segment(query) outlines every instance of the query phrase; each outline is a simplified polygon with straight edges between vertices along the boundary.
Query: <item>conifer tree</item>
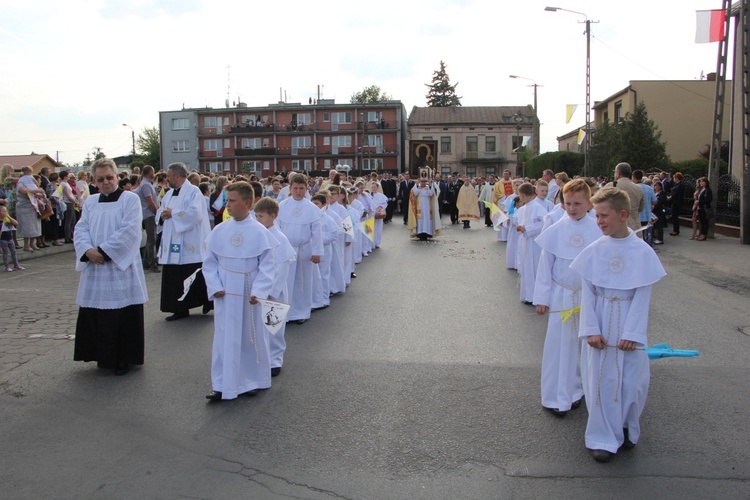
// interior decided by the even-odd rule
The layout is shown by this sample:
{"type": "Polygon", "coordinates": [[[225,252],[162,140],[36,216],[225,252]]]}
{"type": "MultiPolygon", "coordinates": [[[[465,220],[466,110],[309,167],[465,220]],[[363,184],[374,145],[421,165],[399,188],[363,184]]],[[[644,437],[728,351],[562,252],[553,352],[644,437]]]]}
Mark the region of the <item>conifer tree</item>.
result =
{"type": "Polygon", "coordinates": [[[461,106],[460,98],[456,93],[456,89],[458,82],[454,85],[450,85],[450,79],[446,71],[446,66],[444,62],[440,60],[440,70],[433,72],[432,84],[425,84],[429,89],[428,93],[426,96],[428,107],[440,107],[461,106]]]}

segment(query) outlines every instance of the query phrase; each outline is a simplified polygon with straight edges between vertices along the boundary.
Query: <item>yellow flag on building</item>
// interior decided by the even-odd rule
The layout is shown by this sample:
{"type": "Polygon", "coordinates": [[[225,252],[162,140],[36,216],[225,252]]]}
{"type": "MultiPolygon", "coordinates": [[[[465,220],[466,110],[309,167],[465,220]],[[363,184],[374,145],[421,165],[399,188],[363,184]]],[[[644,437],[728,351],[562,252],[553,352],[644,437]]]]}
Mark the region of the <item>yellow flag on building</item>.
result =
{"type": "Polygon", "coordinates": [[[576,104],[569,104],[567,105],[566,106],[566,124],[570,122],[572,118],[572,117],[576,110],[578,105],[576,104]]]}
{"type": "Polygon", "coordinates": [[[585,130],[582,127],[579,131],[578,135],[577,142],[578,145],[582,144],[586,134],[585,130]]]}

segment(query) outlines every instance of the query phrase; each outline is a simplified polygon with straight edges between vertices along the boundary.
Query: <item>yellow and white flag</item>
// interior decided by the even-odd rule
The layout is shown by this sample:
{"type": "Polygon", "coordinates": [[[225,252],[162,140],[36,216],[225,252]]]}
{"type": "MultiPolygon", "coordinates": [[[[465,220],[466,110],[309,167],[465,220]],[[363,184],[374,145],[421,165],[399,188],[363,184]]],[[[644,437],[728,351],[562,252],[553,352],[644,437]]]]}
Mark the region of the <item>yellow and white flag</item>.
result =
{"type": "Polygon", "coordinates": [[[577,144],[580,145],[584,140],[586,133],[584,129],[582,127],[579,131],[577,140],[577,144]]]}
{"type": "Polygon", "coordinates": [[[569,104],[567,105],[566,106],[566,124],[570,122],[571,121],[572,117],[576,110],[578,106],[577,104],[569,104]]]}

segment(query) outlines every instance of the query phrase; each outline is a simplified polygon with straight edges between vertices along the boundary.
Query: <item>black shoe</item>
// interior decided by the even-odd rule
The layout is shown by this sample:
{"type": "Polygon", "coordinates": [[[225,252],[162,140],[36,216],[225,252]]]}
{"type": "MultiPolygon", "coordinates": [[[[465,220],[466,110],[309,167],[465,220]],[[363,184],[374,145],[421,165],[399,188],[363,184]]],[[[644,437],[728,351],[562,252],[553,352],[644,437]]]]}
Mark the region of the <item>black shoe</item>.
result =
{"type": "Polygon", "coordinates": [[[271,368],[271,377],[275,377],[278,376],[281,372],[281,367],[273,367],[275,368],[271,368]]]}
{"type": "Polygon", "coordinates": [[[241,396],[250,397],[254,397],[258,395],[259,393],[259,389],[254,389],[241,394],[240,393],[241,396]]]}
{"type": "Polygon", "coordinates": [[[583,398],[580,399],[572,403],[571,408],[573,410],[577,409],[581,406],[583,398]]]}
{"type": "Polygon", "coordinates": [[[213,310],[213,303],[209,301],[205,304],[204,304],[202,308],[202,312],[204,315],[213,310]]]}
{"type": "Polygon", "coordinates": [[[321,310],[325,309],[329,307],[329,305],[323,305],[323,306],[316,308],[312,308],[311,311],[314,311],[321,310]]]}
{"type": "Polygon", "coordinates": [[[355,273],[351,273],[350,277],[353,278],[357,278],[357,275],[355,273]]]}
{"type": "Polygon", "coordinates": [[[128,363],[124,362],[118,362],[116,367],[115,370],[115,375],[117,376],[121,376],[126,374],[130,371],[130,367],[128,363]]]}
{"type": "Polygon", "coordinates": [[[176,313],[172,315],[165,318],[166,321],[174,321],[185,318],[189,317],[189,311],[183,311],[185,312],[176,313]]]}
{"type": "Polygon", "coordinates": [[[627,428],[623,428],[624,437],[624,441],[622,445],[622,448],[629,450],[635,448],[636,444],[629,440],[629,433],[627,428]]]}
{"type": "Polygon", "coordinates": [[[523,304],[528,305],[532,305],[533,307],[533,302],[529,301],[523,301],[523,304]]]}
{"type": "Polygon", "coordinates": [[[205,396],[205,398],[211,401],[221,401],[222,399],[222,392],[218,391],[212,391],[211,393],[205,396]]]}
{"type": "Polygon", "coordinates": [[[545,409],[549,411],[554,415],[561,418],[565,417],[567,413],[567,411],[563,411],[556,408],[549,408],[545,407],[545,409]]]}
{"type": "Polygon", "coordinates": [[[610,461],[614,454],[608,451],[604,450],[594,449],[596,450],[590,450],[592,457],[598,462],[604,463],[610,461]]]}

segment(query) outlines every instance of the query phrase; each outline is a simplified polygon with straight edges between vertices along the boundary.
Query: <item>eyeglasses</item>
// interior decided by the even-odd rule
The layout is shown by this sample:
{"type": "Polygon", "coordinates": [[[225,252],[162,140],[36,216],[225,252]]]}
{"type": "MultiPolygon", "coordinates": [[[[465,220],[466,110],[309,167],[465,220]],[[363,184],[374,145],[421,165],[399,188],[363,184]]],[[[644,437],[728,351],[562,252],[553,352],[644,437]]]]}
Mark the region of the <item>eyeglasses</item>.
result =
{"type": "Polygon", "coordinates": [[[115,176],[111,175],[104,177],[98,177],[96,178],[96,182],[99,183],[106,181],[111,181],[115,179],[115,176]]]}

